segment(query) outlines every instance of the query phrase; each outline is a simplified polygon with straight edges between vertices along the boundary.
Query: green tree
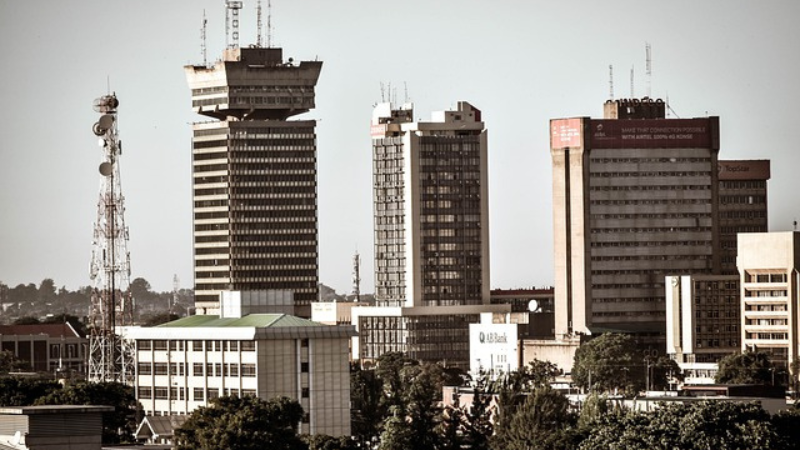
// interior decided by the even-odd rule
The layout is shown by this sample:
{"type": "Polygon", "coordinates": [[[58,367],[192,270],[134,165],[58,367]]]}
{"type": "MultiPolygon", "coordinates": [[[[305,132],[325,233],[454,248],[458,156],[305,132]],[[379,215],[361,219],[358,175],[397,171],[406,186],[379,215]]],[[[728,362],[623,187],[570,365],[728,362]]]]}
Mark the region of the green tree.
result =
{"type": "Polygon", "coordinates": [[[599,336],[580,346],[575,353],[572,375],[573,381],[577,386],[593,391],[604,392],[621,391],[629,394],[641,390],[645,385],[644,361],[640,358],[636,343],[631,336],[623,334],[608,333],[599,336]]]}
{"type": "Polygon", "coordinates": [[[468,446],[467,439],[465,435],[465,421],[464,412],[459,403],[457,397],[454,404],[445,408],[443,412],[443,416],[439,426],[440,443],[439,450],[460,450],[463,448],[473,448],[468,446]]]}
{"type": "Polygon", "coordinates": [[[473,398],[470,407],[465,415],[465,422],[464,426],[465,442],[466,447],[472,450],[487,450],[489,447],[489,440],[494,432],[494,426],[491,419],[492,413],[491,403],[493,396],[487,390],[487,379],[485,373],[479,373],[474,383],[473,390],[473,398]]]}
{"type": "Polygon", "coordinates": [[[498,450],[565,450],[573,447],[572,437],[575,433],[574,426],[576,422],[575,416],[569,412],[569,404],[565,396],[548,387],[539,387],[529,394],[524,402],[514,413],[509,424],[492,437],[492,448],[498,450]]]}
{"type": "Polygon", "coordinates": [[[775,368],[770,361],[768,355],[762,352],[747,352],[731,354],[719,361],[719,368],[715,378],[715,382],[723,384],[772,384],[773,377],[775,368]]]}
{"type": "Polygon", "coordinates": [[[673,379],[678,382],[683,381],[684,377],[683,373],[679,365],[672,359],[666,356],[661,356],[652,361],[645,360],[647,365],[646,370],[649,370],[649,376],[648,380],[650,384],[649,388],[656,390],[668,390],[673,379]]]}
{"type": "Polygon", "coordinates": [[[579,450],[621,449],[636,448],[659,450],[702,450],[715,449],[738,450],[788,450],[796,447],[797,440],[786,445],[786,441],[780,437],[769,415],[759,405],[719,401],[704,402],[663,404],[652,412],[645,412],[616,409],[595,418],[590,434],[578,445],[579,450]]]}
{"type": "Polygon", "coordinates": [[[38,291],[38,302],[45,304],[52,304],[56,302],[57,296],[57,291],[56,286],[53,279],[49,278],[45,278],[40,284],[38,291]]]}
{"type": "Polygon", "coordinates": [[[390,406],[389,415],[384,422],[379,444],[377,450],[403,450],[416,449],[412,431],[408,422],[407,414],[402,405],[402,404],[390,406]]]}
{"type": "Polygon", "coordinates": [[[10,351],[4,350],[0,352],[0,375],[4,375],[10,372],[24,370],[29,370],[30,366],[27,362],[19,359],[10,351]]]}
{"type": "Polygon", "coordinates": [[[12,323],[15,325],[31,325],[40,324],[41,322],[38,318],[30,316],[24,316],[17,319],[12,323]]]}
{"type": "Polygon", "coordinates": [[[53,392],[61,389],[61,385],[55,381],[37,378],[19,377],[10,376],[0,378],[0,406],[29,406],[34,404],[36,400],[53,392]]]}
{"type": "Polygon", "coordinates": [[[298,434],[298,426],[303,416],[303,409],[297,401],[282,397],[266,401],[254,396],[239,397],[235,396],[224,396],[210,400],[210,406],[197,408],[182,426],[175,431],[176,450],[260,450],[266,448],[273,450],[304,450],[308,448],[303,442],[298,434]]]}
{"type": "Polygon", "coordinates": [[[402,405],[403,401],[403,393],[406,388],[404,371],[408,368],[418,366],[419,362],[408,357],[403,352],[391,352],[382,354],[377,360],[375,371],[376,376],[382,381],[383,387],[383,400],[384,406],[387,410],[392,406],[402,405]]]}
{"type": "Polygon", "coordinates": [[[798,445],[800,442],[800,409],[796,403],[794,408],[782,410],[772,416],[771,421],[775,429],[776,434],[780,437],[782,448],[788,449],[798,445]]]}
{"type": "Polygon", "coordinates": [[[425,364],[420,366],[410,366],[403,369],[403,377],[407,388],[404,393],[403,398],[409,420],[409,426],[414,444],[414,450],[435,450],[439,444],[437,429],[441,420],[441,409],[438,404],[441,398],[444,377],[442,368],[435,364],[425,364]]]}
{"type": "Polygon", "coordinates": [[[131,442],[133,438],[133,434],[137,425],[136,421],[138,406],[134,393],[133,387],[117,382],[103,382],[97,383],[80,382],[55,390],[44,396],[37,399],[35,404],[40,405],[102,405],[114,407],[114,412],[103,413],[103,444],[115,444],[131,442]]]}
{"type": "Polygon", "coordinates": [[[351,368],[351,429],[354,438],[361,448],[371,448],[372,444],[377,441],[381,430],[381,423],[387,414],[382,397],[383,391],[383,384],[376,374],[375,370],[361,370],[356,363],[351,368]]]}
{"type": "Polygon", "coordinates": [[[357,450],[360,448],[351,437],[347,436],[333,437],[333,436],[317,434],[318,435],[304,435],[300,437],[309,450],[357,450]]]}

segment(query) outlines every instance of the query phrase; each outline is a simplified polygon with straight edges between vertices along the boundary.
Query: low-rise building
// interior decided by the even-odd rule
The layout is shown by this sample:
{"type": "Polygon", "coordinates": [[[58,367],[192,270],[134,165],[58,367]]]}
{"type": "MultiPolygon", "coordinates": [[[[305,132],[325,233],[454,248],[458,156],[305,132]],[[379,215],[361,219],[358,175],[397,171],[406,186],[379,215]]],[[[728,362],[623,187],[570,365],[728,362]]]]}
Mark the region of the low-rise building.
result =
{"type": "Polygon", "coordinates": [[[666,295],[666,352],[682,369],[686,378],[685,383],[712,384],[718,367],[717,363],[726,356],[739,351],[741,347],[741,330],[739,284],[739,277],[735,275],[678,275],[665,277],[666,295]]]}
{"type": "MultiPolygon", "coordinates": [[[[329,326],[285,314],[247,314],[247,307],[237,309],[234,317],[203,315],[192,316],[155,327],[130,329],[127,335],[136,342],[136,395],[148,416],[185,415],[216,397],[224,395],[253,395],[266,400],[281,396],[297,399],[306,413],[299,432],[337,436],[350,434],[350,395],[348,345],[355,332],[353,326],[329,326]]],[[[231,313],[223,299],[221,311],[231,313]]]]}
{"type": "Polygon", "coordinates": [[[88,340],[68,323],[55,324],[0,325],[0,350],[9,351],[17,358],[28,363],[33,371],[47,372],[54,372],[70,370],[80,373],[85,373],[86,359],[88,340]]]}

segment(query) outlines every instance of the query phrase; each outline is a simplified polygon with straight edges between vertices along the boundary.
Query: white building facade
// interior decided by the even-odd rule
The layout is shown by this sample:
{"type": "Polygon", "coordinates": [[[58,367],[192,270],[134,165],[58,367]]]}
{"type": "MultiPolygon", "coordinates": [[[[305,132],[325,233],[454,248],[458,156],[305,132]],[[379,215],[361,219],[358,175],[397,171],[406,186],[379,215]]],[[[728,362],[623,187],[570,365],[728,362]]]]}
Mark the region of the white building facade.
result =
{"type": "Polygon", "coordinates": [[[156,327],[131,329],[128,335],[136,341],[136,394],[147,415],[185,415],[221,395],[254,395],[264,399],[285,396],[298,401],[306,413],[299,430],[303,433],[336,435],[350,435],[350,389],[348,343],[355,332],[352,326],[329,326],[285,314],[252,314],[229,318],[207,315],[192,316],[156,327]]]}
{"type": "Polygon", "coordinates": [[[800,306],[800,232],[772,232],[770,233],[739,233],[738,238],[738,251],[737,264],[741,278],[742,350],[761,351],[770,354],[773,363],[786,366],[795,361],[800,353],[798,310],[800,306]]]}

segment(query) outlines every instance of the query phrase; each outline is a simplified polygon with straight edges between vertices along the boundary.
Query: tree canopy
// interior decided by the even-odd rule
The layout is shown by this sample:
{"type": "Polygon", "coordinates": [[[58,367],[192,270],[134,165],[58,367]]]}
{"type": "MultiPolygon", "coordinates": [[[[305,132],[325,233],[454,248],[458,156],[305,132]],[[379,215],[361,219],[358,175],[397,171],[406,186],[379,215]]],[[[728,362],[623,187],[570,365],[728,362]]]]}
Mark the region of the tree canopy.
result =
{"type": "Polygon", "coordinates": [[[284,397],[275,398],[267,401],[254,396],[223,396],[211,400],[209,406],[196,409],[179,429],[175,431],[176,450],[260,450],[266,448],[272,450],[304,450],[308,448],[298,434],[298,425],[304,416],[303,409],[297,401],[284,397]]]}
{"type": "Polygon", "coordinates": [[[626,334],[605,333],[580,346],[575,353],[572,375],[573,381],[577,386],[600,392],[611,392],[615,390],[629,393],[638,391],[644,388],[645,380],[643,367],[644,361],[633,338],[626,334]]]}
{"type": "Polygon", "coordinates": [[[772,384],[775,368],[766,353],[745,351],[747,352],[737,353],[729,355],[720,360],[718,371],[715,377],[715,382],[725,384],[772,384]]]}

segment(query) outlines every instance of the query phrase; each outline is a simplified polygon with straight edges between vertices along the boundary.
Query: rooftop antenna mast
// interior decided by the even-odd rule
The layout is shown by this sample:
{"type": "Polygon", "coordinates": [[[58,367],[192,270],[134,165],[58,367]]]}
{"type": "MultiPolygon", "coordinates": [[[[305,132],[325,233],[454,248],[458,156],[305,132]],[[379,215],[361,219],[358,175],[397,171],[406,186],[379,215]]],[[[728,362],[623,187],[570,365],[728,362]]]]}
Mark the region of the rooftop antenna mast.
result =
{"type": "Polygon", "coordinates": [[[173,291],[172,295],[171,302],[168,306],[168,316],[172,315],[174,309],[178,302],[179,280],[178,275],[174,273],[173,282],[173,291]]]}
{"type": "Polygon", "coordinates": [[[226,47],[230,49],[239,48],[239,12],[243,6],[243,2],[235,0],[226,0],[226,47]]]}
{"type": "Polygon", "coordinates": [[[261,0],[258,0],[257,5],[257,38],[256,43],[257,47],[263,47],[262,32],[262,9],[261,0]]]}
{"type": "Polygon", "coordinates": [[[651,96],[651,77],[652,73],[651,66],[651,47],[649,43],[646,43],[646,64],[647,96],[649,99],[651,96]]]}
{"type": "Polygon", "coordinates": [[[273,41],[273,33],[271,17],[272,19],[272,13],[271,0],[268,0],[267,13],[267,47],[272,49],[273,41]]]}
{"type": "Polygon", "coordinates": [[[203,11],[203,17],[201,29],[201,55],[203,59],[203,65],[208,67],[207,56],[207,40],[206,36],[207,26],[207,22],[205,8],[203,11]]]}
{"type": "Polygon", "coordinates": [[[630,76],[630,98],[635,98],[634,91],[634,66],[631,67],[630,76]]]}
{"type": "Polygon", "coordinates": [[[609,91],[610,99],[614,101],[614,93],[613,72],[613,65],[609,65],[609,91]]]}
{"type": "Polygon", "coordinates": [[[360,302],[360,254],[356,251],[353,258],[353,273],[352,277],[353,287],[354,302],[360,302]]]}
{"type": "Polygon", "coordinates": [[[381,97],[381,101],[383,104],[386,100],[385,95],[385,86],[383,82],[380,82],[381,97]]]}

